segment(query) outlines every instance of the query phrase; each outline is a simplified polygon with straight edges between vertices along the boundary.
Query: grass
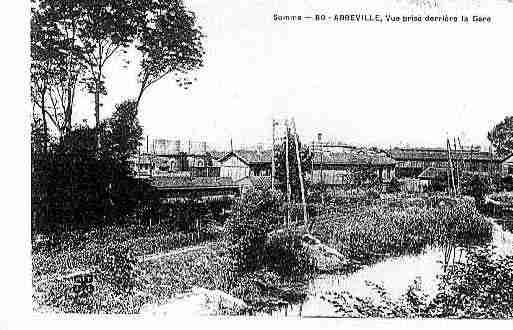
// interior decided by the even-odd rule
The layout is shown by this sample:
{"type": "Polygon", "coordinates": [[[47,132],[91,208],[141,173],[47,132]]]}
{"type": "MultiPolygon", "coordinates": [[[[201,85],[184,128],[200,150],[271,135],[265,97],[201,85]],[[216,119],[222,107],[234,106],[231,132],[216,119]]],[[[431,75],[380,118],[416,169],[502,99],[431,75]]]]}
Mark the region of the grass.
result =
{"type": "Polygon", "coordinates": [[[126,314],[137,313],[144,304],[163,303],[177,294],[185,292],[196,286],[212,289],[227,290],[230,283],[228,269],[228,260],[224,255],[225,247],[222,243],[217,242],[204,245],[200,249],[181,254],[167,256],[156,260],[143,261],[136,264],[134,271],[135,285],[133,294],[127,295],[118,295],[110,284],[98,276],[92,276],[89,282],[83,283],[76,279],[62,279],[35,284],[33,294],[35,305],[34,310],[52,310],[56,312],[91,313],[121,313],[126,314]],[[81,293],[77,294],[77,286],[82,286],[80,292],[84,292],[83,287],[91,285],[91,292],[80,297],[81,293]]]}
{"type": "MultiPolygon", "coordinates": [[[[328,219],[321,219],[316,222],[313,228],[313,234],[320,238],[324,243],[334,247],[348,257],[369,264],[390,256],[421,253],[426,246],[431,245],[442,246],[448,244],[473,245],[491,240],[492,225],[479,214],[471,200],[458,200],[455,206],[449,206],[434,207],[391,203],[371,206],[367,208],[363,208],[328,219]]],[[[412,204],[418,204],[417,200],[412,204]]]]}
{"type": "Polygon", "coordinates": [[[83,242],[70,244],[64,243],[67,248],[50,249],[42,249],[38,251],[33,251],[32,261],[33,277],[37,278],[44,275],[60,273],[62,274],[77,269],[85,270],[94,266],[95,256],[110,247],[122,246],[130,248],[136,256],[167,252],[174,249],[200,243],[210,239],[210,235],[199,235],[196,233],[164,233],[160,231],[148,232],[138,238],[135,230],[129,227],[124,230],[121,228],[109,228],[107,237],[112,237],[111,241],[104,238],[82,238],[83,242]],[[111,242],[107,245],[105,241],[111,242]]]}

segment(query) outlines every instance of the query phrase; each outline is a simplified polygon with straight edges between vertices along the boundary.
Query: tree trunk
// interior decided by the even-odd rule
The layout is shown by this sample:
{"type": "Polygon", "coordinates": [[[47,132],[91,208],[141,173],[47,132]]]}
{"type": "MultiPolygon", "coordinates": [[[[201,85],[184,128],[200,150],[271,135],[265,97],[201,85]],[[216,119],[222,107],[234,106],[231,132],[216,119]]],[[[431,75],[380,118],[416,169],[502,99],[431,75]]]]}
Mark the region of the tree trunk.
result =
{"type": "Polygon", "coordinates": [[[41,103],[41,108],[43,124],[43,150],[45,155],[46,155],[48,148],[48,128],[46,116],[45,107],[45,97],[46,91],[42,91],[41,103]]]}
{"type": "Polygon", "coordinates": [[[68,87],[67,95],[68,94],[66,109],[65,114],[65,120],[63,129],[64,135],[68,135],[71,131],[71,127],[72,107],[72,102],[73,104],[72,96],[72,92],[70,88],[68,87]]]}
{"type": "Polygon", "coordinates": [[[101,146],[101,143],[100,138],[101,140],[100,131],[100,95],[101,73],[101,67],[99,70],[98,76],[95,83],[95,96],[94,94],[95,100],[95,123],[97,148],[99,152],[99,150],[101,146]]]}
{"type": "Polygon", "coordinates": [[[138,108],[144,92],[147,86],[146,86],[148,78],[148,76],[146,75],[141,84],[141,87],[138,96],[136,100],[135,108],[136,110],[136,114],[138,114],[138,108]]]}

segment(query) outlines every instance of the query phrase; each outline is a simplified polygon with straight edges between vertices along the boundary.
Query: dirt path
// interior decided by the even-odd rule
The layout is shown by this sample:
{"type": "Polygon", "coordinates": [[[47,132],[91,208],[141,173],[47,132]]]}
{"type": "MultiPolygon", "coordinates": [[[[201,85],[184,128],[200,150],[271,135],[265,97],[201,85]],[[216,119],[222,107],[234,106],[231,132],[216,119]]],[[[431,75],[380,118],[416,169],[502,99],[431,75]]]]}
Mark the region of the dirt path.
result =
{"type": "Polygon", "coordinates": [[[140,262],[155,260],[166,257],[170,256],[174,256],[186,253],[193,252],[198,250],[205,249],[210,245],[210,241],[209,243],[203,243],[196,245],[180,248],[163,253],[152,254],[150,255],[145,255],[137,257],[137,261],[140,262]]]}

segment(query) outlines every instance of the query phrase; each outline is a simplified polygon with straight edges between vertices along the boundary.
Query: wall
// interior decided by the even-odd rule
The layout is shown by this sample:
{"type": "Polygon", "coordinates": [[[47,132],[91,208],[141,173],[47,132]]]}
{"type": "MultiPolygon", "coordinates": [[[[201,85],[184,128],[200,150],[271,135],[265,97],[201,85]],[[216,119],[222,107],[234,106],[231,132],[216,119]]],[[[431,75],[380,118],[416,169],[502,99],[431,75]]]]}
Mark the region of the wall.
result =
{"type": "Polygon", "coordinates": [[[235,181],[236,181],[250,175],[250,167],[236,157],[232,155],[232,156],[222,162],[220,166],[220,177],[231,177],[235,181]]]}

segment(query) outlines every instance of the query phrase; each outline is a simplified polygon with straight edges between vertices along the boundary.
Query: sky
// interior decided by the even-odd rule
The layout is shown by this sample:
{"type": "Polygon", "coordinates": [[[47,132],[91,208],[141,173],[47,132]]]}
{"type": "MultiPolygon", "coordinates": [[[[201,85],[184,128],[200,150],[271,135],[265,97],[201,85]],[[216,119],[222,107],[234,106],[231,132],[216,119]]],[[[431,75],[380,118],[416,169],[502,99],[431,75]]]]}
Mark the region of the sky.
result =
{"type": "MultiPolygon", "coordinates": [[[[310,1],[226,0],[221,2],[204,0],[185,0],[188,7],[195,12],[206,36],[204,43],[206,50],[205,67],[193,74],[197,79],[188,91],[178,87],[172,78],[162,80],[150,88],[143,97],[139,118],[148,136],[208,142],[211,148],[228,150],[231,138],[235,147],[271,143],[271,120],[294,117],[302,140],[309,142],[320,132],[328,138],[359,145],[394,146],[442,146],[447,136],[459,136],[464,144],[477,144],[487,147],[486,134],[494,124],[513,112],[513,100],[511,91],[513,48],[511,40],[513,5],[504,0],[487,1],[455,0],[393,0],[343,1],[321,0],[310,1]],[[295,22],[273,21],[273,15],[313,15],[317,13],[333,14],[364,13],[370,14],[461,15],[490,15],[493,23],[461,23],[383,24],[375,23],[295,22]]],[[[110,63],[106,70],[108,95],[102,99],[102,117],[109,116],[116,103],[137,95],[137,56],[132,51],[129,55],[131,64],[122,70],[119,58],[110,63]]],[[[92,95],[80,94],[76,102],[74,120],[79,121],[84,118],[94,124],[92,95]]]]}

